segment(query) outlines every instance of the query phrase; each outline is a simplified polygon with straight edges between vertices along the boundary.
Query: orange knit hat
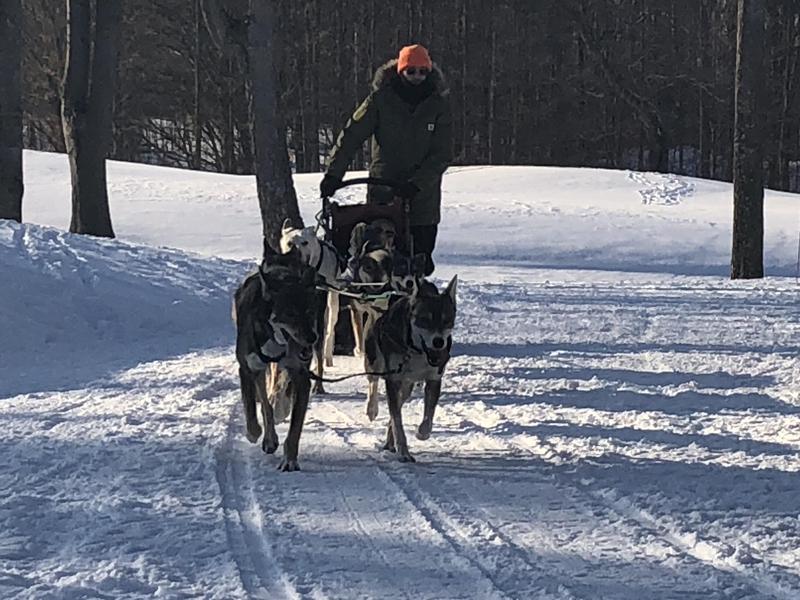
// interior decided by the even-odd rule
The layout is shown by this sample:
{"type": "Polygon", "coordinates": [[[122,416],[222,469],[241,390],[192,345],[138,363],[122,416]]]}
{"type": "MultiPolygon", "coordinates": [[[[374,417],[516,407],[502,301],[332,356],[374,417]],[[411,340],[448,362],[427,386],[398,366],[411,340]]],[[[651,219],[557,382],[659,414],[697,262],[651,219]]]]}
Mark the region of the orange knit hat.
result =
{"type": "Polygon", "coordinates": [[[421,45],[416,44],[414,45],[406,46],[401,49],[398,57],[397,68],[398,74],[408,67],[423,67],[428,69],[432,69],[432,62],[426,48],[421,45]]]}

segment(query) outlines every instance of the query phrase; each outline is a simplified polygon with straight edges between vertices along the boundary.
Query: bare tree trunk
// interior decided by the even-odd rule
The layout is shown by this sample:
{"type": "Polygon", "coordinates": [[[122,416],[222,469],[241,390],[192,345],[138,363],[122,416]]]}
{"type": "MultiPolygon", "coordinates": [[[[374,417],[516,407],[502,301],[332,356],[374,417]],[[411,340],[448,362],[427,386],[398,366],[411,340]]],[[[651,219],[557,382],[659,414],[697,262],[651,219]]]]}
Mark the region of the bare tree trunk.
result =
{"type": "Polygon", "coordinates": [[[778,185],[780,189],[789,190],[789,159],[787,155],[787,141],[790,118],[790,102],[794,92],[794,83],[800,40],[795,39],[795,23],[791,14],[787,14],[782,9],[781,14],[783,18],[780,22],[784,22],[784,51],[786,52],[781,93],[781,106],[779,122],[778,144],[776,153],[778,185]]]}
{"type": "Polygon", "coordinates": [[[225,64],[226,64],[225,101],[226,108],[225,113],[225,120],[223,138],[223,158],[224,172],[229,173],[235,173],[234,162],[235,134],[234,107],[234,97],[233,90],[234,86],[233,57],[229,55],[226,59],[225,64]]]}
{"type": "Polygon", "coordinates": [[[490,78],[488,86],[488,96],[487,100],[488,106],[487,142],[488,160],[488,164],[494,164],[494,158],[495,116],[495,104],[497,83],[496,66],[497,68],[496,53],[497,44],[494,17],[494,10],[489,22],[491,28],[490,39],[490,62],[489,66],[490,78]]]}
{"type": "Polygon", "coordinates": [[[195,0],[194,5],[194,16],[195,20],[194,27],[194,80],[193,135],[194,139],[193,158],[193,168],[197,170],[201,169],[202,153],[202,133],[201,110],[201,45],[200,41],[202,20],[200,0],[195,0]]]}
{"type": "Polygon", "coordinates": [[[21,67],[21,50],[22,10],[21,0],[1,0],[0,5],[0,219],[11,219],[21,223],[23,187],[22,156],[22,138],[21,67]]]}
{"type": "Polygon", "coordinates": [[[317,15],[318,9],[315,1],[309,1],[303,11],[304,33],[304,66],[303,77],[300,83],[302,127],[302,139],[299,143],[303,149],[303,161],[296,160],[298,172],[301,165],[304,172],[320,172],[319,145],[319,98],[318,87],[319,71],[317,45],[317,15]]]}
{"type": "Polygon", "coordinates": [[[70,232],[108,237],[114,237],[109,210],[106,175],[106,159],[112,140],[113,101],[117,66],[117,44],[121,14],[120,0],[105,0],[97,3],[94,12],[90,0],[67,0],[68,18],[67,56],[62,91],[62,124],[70,165],[72,185],[72,216],[70,226],[70,232]],[[91,26],[94,17],[95,27],[91,26]]]}
{"type": "Polygon", "coordinates": [[[734,155],[734,210],[731,279],[763,277],[763,135],[764,126],[763,102],[765,42],[766,0],[738,0],[738,22],[735,96],[734,155]]]}
{"type": "Polygon", "coordinates": [[[466,163],[472,158],[469,146],[469,122],[467,112],[467,89],[466,85],[469,80],[467,76],[468,50],[468,13],[467,0],[461,0],[460,11],[458,20],[461,39],[460,68],[460,84],[461,88],[460,103],[461,107],[460,114],[460,124],[461,140],[459,156],[462,163],[466,163]]]}
{"type": "Polygon", "coordinates": [[[296,226],[302,226],[289,160],[286,139],[286,130],[278,106],[277,76],[275,66],[274,26],[276,14],[273,0],[251,0],[251,21],[248,28],[248,74],[251,84],[251,115],[256,162],[255,169],[263,232],[270,244],[277,248],[283,221],[288,217],[296,226]]]}

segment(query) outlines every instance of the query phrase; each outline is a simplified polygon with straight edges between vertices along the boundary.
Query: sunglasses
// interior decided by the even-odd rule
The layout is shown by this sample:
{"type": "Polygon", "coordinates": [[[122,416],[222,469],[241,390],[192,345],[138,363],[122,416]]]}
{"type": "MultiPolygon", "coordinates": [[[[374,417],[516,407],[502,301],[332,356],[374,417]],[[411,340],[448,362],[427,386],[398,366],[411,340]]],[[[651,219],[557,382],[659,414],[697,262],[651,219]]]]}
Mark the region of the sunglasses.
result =
{"type": "Polygon", "coordinates": [[[430,70],[426,68],[422,67],[420,68],[410,67],[405,69],[405,73],[409,75],[414,76],[418,74],[422,76],[425,76],[429,74],[430,70]]]}

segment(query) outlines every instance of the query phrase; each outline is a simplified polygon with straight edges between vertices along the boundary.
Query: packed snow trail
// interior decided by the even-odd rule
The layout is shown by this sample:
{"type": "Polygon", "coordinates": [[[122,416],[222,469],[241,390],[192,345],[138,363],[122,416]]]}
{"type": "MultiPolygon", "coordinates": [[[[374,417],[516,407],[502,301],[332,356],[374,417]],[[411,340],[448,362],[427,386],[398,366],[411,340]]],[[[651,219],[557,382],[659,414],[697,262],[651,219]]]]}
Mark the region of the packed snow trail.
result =
{"type": "MultiPolygon", "coordinates": [[[[329,386],[331,395],[313,399],[301,443],[301,473],[277,473],[277,458],[244,441],[234,361],[230,346],[129,367],[106,379],[56,392],[41,390],[0,400],[3,456],[0,479],[8,493],[0,502],[0,595],[14,599],[53,596],[133,598],[197,595],[212,598],[350,598],[354,597],[612,599],[666,598],[789,599],[800,593],[800,523],[797,511],[800,429],[798,334],[795,287],[788,279],[734,285],[724,280],[605,273],[441,267],[443,279],[460,272],[458,341],[431,440],[410,442],[419,464],[400,464],[378,448],[386,423],[385,405],[376,424],[364,417],[364,383],[359,378],[329,386]]],[[[331,376],[358,371],[357,360],[339,356],[331,376]]],[[[422,401],[417,397],[405,409],[409,429],[419,422],[422,401]]]]}

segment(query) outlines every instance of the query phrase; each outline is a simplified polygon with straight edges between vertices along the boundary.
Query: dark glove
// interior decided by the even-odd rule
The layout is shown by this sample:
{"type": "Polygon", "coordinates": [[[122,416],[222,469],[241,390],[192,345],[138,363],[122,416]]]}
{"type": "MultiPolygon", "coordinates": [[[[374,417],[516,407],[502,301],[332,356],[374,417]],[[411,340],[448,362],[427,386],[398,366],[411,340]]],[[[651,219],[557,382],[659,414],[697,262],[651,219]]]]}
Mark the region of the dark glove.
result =
{"type": "Polygon", "coordinates": [[[401,198],[406,199],[413,199],[420,190],[420,189],[417,185],[410,181],[406,181],[400,185],[395,188],[395,195],[401,198]]]}
{"type": "Polygon", "coordinates": [[[326,174],[323,178],[320,184],[320,190],[321,196],[327,198],[333,196],[338,189],[341,184],[341,179],[333,175],[326,174]]]}

